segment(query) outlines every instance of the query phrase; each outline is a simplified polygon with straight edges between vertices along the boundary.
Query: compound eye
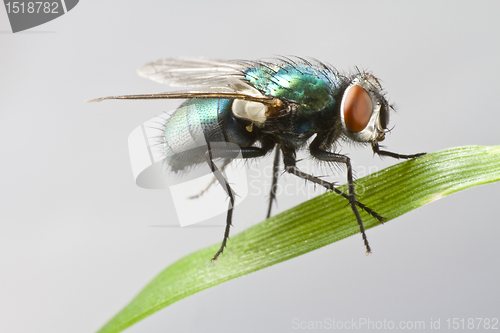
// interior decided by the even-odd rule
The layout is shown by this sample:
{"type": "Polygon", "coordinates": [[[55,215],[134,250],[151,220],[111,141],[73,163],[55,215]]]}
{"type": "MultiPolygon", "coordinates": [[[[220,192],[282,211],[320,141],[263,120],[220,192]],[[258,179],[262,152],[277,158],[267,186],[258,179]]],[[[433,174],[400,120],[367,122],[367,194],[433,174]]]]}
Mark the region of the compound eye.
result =
{"type": "Polygon", "coordinates": [[[347,129],[353,132],[360,132],[367,126],[370,120],[373,109],[372,99],[365,89],[358,85],[354,85],[348,89],[347,94],[345,97],[343,111],[344,119],[347,129]]]}

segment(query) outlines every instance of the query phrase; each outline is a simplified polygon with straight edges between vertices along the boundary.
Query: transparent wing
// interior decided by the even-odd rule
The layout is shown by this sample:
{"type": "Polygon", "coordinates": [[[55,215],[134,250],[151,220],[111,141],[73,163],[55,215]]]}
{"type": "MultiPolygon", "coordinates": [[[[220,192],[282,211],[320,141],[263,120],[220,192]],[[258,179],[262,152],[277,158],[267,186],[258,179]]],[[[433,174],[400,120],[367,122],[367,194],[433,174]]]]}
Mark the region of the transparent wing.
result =
{"type": "Polygon", "coordinates": [[[253,64],[249,62],[224,61],[204,59],[192,59],[175,58],[171,59],[163,59],[145,65],[138,69],[138,74],[142,76],[153,80],[157,82],[176,86],[195,87],[197,88],[188,90],[153,94],[110,96],[91,100],[87,102],[97,102],[109,99],[189,99],[193,98],[202,99],[234,99],[252,102],[256,102],[275,107],[282,105],[282,101],[276,98],[264,95],[248,83],[244,77],[244,71],[253,64]]]}
{"type": "Polygon", "coordinates": [[[149,63],[139,68],[137,73],[141,76],[163,84],[167,84],[172,86],[195,87],[222,87],[227,86],[229,82],[236,80],[244,80],[244,76],[243,72],[248,68],[248,64],[231,61],[225,61],[206,59],[170,58],[172,59],[164,59],[149,63]]]}

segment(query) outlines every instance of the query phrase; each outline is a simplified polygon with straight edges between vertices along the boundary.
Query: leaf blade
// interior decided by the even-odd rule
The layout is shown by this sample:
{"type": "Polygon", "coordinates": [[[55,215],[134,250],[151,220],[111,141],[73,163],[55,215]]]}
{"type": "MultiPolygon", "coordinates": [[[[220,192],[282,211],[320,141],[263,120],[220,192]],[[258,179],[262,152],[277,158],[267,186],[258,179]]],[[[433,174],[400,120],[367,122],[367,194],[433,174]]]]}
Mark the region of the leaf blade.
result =
{"type": "MultiPolygon", "coordinates": [[[[342,197],[331,192],[312,199],[246,230],[232,237],[225,252],[216,263],[211,263],[210,259],[217,250],[219,243],[196,252],[181,259],[164,270],[154,279],[123,309],[102,328],[99,333],[119,332],[151,314],[181,299],[200,291],[237,277],[256,271],[322,247],[349,236],[359,233],[357,221],[342,197]]],[[[365,194],[358,196],[358,200],[377,211],[389,221],[405,213],[453,193],[475,186],[500,180],[500,146],[469,146],[448,149],[397,164],[356,181],[358,188],[363,187],[365,194]]],[[[361,211],[366,230],[379,224],[377,220],[361,211]]]]}

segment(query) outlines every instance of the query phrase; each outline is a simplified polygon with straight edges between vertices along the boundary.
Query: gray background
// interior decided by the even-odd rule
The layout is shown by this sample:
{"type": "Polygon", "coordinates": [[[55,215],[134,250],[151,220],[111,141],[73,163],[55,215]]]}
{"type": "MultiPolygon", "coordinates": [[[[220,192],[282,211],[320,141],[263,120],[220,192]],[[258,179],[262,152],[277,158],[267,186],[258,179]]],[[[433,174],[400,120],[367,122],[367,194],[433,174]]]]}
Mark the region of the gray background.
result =
{"type": "MultiPolygon", "coordinates": [[[[226,59],[255,59],[279,54],[313,56],[346,71],[357,65],[370,70],[380,77],[398,111],[390,121],[396,126],[384,144],[398,153],[431,152],[456,145],[499,145],[500,38],[499,1],[459,2],[341,1],[255,1],[249,2],[221,1],[175,2],[171,1],[82,1],[67,15],[23,33],[11,34],[5,11],[0,9],[0,159],[0,332],[93,332],[106,322],[161,270],[186,254],[220,241],[223,227],[189,228],[156,227],[177,224],[168,191],[144,190],[134,185],[129,163],[127,137],[132,129],[156,115],[175,108],[177,101],[112,101],[87,105],[83,100],[114,94],[160,92],[166,88],[137,76],[135,70],[142,64],[162,57],[199,56],[226,59]]],[[[292,332],[292,321],[333,319],[345,321],[361,318],[373,320],[412,321],[441,319],[442,329],[447,318],[499,317],[499,226],[497,213],[500,184],[490,184],[452,195],[367,232],[374,253],[367,258],[359,235],[300,257],[190,296],[131,327],[128,332],[292,332]]],[[[233,234],[263,220],[266,197],[250,197],[236,210],[233,234]]],[[[372,157],[371,150],[343,148],[354,160],[355,167],[384,167],[396,162],[372,157]]],[[[279,198],[279,211],[306,200],[299,195],[279,198]]],[[[219,216],[206,224],[222,226],[224,218],[219,216]]],[[[283,176],[282,182],[295,181],[283,176]]]]}

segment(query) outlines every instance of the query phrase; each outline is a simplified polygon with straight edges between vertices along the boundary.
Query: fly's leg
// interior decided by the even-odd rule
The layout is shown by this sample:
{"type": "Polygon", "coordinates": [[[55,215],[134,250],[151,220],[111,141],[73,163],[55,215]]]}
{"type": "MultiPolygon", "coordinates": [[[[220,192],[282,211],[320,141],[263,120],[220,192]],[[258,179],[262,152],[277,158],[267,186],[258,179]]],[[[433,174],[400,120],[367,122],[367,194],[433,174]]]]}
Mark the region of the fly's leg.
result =
{"type": "Polygon", "coordinates": [[[334,191],[344,196],[345,195],[349,201],[352,210],[356,217],[366,249],[366,253],[372,253],[367,239],[364,226],[359,213],[356,207],[358,203],[355,196],[351,164],[349,158],[343,155],[327,152],[314,147],[310,147],[312,155],[322,160],[332,162],[337,162],[346,164],[347,169],[348,191],[348,195],[335,188],[334,184],[323,180],[319,178],[299,170],[295,164],[296,162],[294,154],[285,155],[284,160],[286,171],[299,177],[317,184],[334,191]]]}
{"type": "Polygon", "coordinates": [[[273,173],[272,184],[270,192],[269,200],[269,204],[266,218],[269,218],[271,214],[272,205],[276,200],[276,196],[277,184],[279,168],[280,150],[280,146],[278,145],[277,144],[276,148],[274,160],[273,165],[273,173]]]}
{"type": "MultiPolygon", "coordinates": [[[[215,183],[217,177],[213,176],[208,184],[198,193],[194,195],[188,197],[188,199],[195,199],[200,197],[206,192],[207,192],[210,187],[215,183]]],[[[225,171],[224,170],[221,166],[221,172],[225,171]]]]}
{"type": "Polygon", "coordinates": [[[207,142],[207,149],[206,156],[207,162],[215,178],[223,188],[229,198],[229,202],[227,214],[226,225],[224,236],[220,249],[217,251],[212,260],[217,260],[217,257],[222,253],[227,241],[229,237],[230,228],[232,224],[232,216],[234,205],[234,193],[229,184],[222,173],[221,169],[213,162],[213,156],[211,147],[209,142],[207,142]]]}
{"type": "MultiPolygon", "coordinates": [[[[346,194],[335,187],[333,183],[325,181],[319,178],[301,171],[296,166],[295,154],[293,151],[287,152],[283,151],[284,157],[285,170],[290,173],[324,187],[335,192],[348,200],[352,210],[356,217],[366,249],[366,254],[371,253],[371,249],[369,245],[362,220],[356,206],[360,207],[381,222],[383,222],[384,218],[365,205],[357,201],[354,189],[354,185],[352,171],[352,166],[350,160],[347,156],[326,151],[320,148],[321,145],[325,139],[323,136],[318,136],[313,141],[309,147],[311,155],[323,161],[342,163],[346,165],[347,169],[348,193],[346,194]]],[[[408,155],[398,154],[380,149],[378,143],[373,143],[372,146],[373,151],[380,156],[387,156],[399,159],[412,159],[426,154],[422,153],[408,155]]]]}
{"type": "MultiPolygon", "coordinates": [[[[380,222],[383,223],[386,219],[380,215],[373,210],[362,203],[358,201],[356,201],[356,205],[365,211],[380,222]]],[[[340,195],[346,199],[349,200],[349,195],[339,190],[338,188],[334,187],[334,183],[329,183],[332,184],[332,188],[328,188],[331,190],[340,195]]],[[[327,186],[322,185],[325,187],[327,186]]]]}
{"type": "Polygon", "coordinates": [[[414,158],[425,155],[427,153],[420,153],[409,155],[405,155],[391,152],[383,150],[381,150],[378,143],[373,143],[372,145],[372,149],[374,153],[378,154],[380,156],[387,156],[392,157],[398,159],[409,159],[414,158]]]}
{"type": "MultiPolygon", "coordinates": [[[[198,194],[188,197],[188,199],[194,199],[198,198],[208,191],[208,190],[215,182],[217,177],[213,176],[209,183],[206,186],[206,187],[201,190],[198,194]]],[[[231,161],[230,159],[225,159],[223,163],[220,168],[220,172],[221,170],[222,174],[227,166],[231,161]]]]}
{"type": "Polygon", "coordinates": [[[234,198],[235,194],[223,174],[221,170],[212,160],[220,157],[228,159],[231,155],[233,157],[241,153],[242,158],[248,158],[261,157],[267,153],[268,149],[265,149],[257,147],[252,147],[235,149],[227,148],[213,150],[209,142],[207,140],[207,151],[205,155],[208,164],[214,176],[227,194],[229,198],[229,202],[226,221],[226,226],[223,239],[221,246],[212,259],[214,261],[216,261],[218,257],[223,251],[229,238],[230,228],[232,225],[232,217],[234,206],[234,198]]]}

